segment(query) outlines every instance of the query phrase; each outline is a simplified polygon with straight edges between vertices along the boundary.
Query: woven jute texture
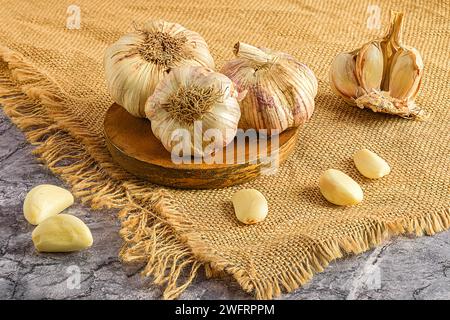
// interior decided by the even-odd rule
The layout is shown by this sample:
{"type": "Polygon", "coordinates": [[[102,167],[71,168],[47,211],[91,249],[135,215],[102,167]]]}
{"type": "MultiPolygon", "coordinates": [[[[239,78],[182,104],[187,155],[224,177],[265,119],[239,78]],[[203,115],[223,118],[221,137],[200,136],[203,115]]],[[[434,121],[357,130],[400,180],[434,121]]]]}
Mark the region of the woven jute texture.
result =
{"type": "Polygon", "coordinates": [[[207,276],[232,275],[244,290],[260,298],[269,298],[298,288],[333,260],[348,254],[360,253],[395,234],[431,235],[450,227],[449,195],[450,179],[449,109],[450,93],[450,3],[446,1],[375,1],[381,8],[382,25],[387,26],[390,9],[405,12],[404,41],[422,53],[425,65],[423,84],[417,102],[432,115],[427,122],[413,121],[350,107],[332,93],[328,79],[329,65],[337,53],[354,49],[385,31],[367,29],[368,1],[336,1],[252,0],[248,1],[152,0],[77,0],[76,4],[81,10],[81,30],[66,29],[67,11],[73,1],[49,0],[22,1],[2,0],[0,6],[0,103],[7,114],[36,146],[36,154],[57,174],[67,181],[78,198],[96,208],[108,207],[120,209],[124,244],[120,257],[126,262],[145,263],[144,274],[164,286],[164,298],[175,298],[191,283],[197,273],[206,271],[207,276]],[[183,191],[162,188],[132,177],[112,162],[104,143],[102,123],[105,112],[112,102],[106,90],[102,60],[106,46],[148,19],[163,19],[179,23],[204,35],[219,68],[232,56],[234,42],[241,41],[290,53],[309,66],[319,79],[319,88],[314,116],[300,131],[296,151],[275,175],[262,177],[246,185],[211,191],[183,191]],[[341,169],[355,179],[364,188],[365,200],[359,205],[347,208],[334,206],[326,202],[318,190],[318,176],[327,168],[341,169]],[[259,225],[243,226],[236,221],[230,199],[234,191],[244,188],[257,188],[267,197],[270,209],[267,219],[259,225]],[[391,175],[377,181],[365,179],[356,171],[351,159],[353,152],[364,147],[379,153],[392,165],[391,175]]]}

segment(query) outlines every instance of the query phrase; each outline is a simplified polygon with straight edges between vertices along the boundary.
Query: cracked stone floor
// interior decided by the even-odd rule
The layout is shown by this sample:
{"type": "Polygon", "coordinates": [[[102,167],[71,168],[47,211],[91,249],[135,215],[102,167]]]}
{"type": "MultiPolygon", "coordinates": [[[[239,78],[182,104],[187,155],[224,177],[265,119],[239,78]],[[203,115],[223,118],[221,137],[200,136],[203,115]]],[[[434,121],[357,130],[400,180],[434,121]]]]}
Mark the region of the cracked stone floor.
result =
{"type": "MultiPolygon", "coordinates": [[[[27,191],[33,186],[44,183],[63,185],[61,181],[35,160],[31,153],[32,147],[25,142],[23,135],[0,110],[0,299],[161,299],[161,289],[139,275],[139,267],[126,267],[118,261],[117,256],[121,243],[118,233],[119,226],[114,211],[92,211],[87,207],[78,203],[68,209],[68,213],[82,218],[92,230],[95,241],[93,248],[82,252],[67,254],[38,254],[34,249],[31,239],[32,226],[27,223],[22,214],[22,203],[27,191]]],[[[280,299],[450,299],[450,230],[431,237],[413,238],[401,237],[388,241],[384,245],[357,256],[351,256],[334,262],[322,273],[316,275],[310,283],[290,294],[281,295],[280,299]]],[[[229,279],[208,280],[201,274],[182,295],[181,299],[251,299],[248,295],[241,291],[236,283],[229,279]]]]}

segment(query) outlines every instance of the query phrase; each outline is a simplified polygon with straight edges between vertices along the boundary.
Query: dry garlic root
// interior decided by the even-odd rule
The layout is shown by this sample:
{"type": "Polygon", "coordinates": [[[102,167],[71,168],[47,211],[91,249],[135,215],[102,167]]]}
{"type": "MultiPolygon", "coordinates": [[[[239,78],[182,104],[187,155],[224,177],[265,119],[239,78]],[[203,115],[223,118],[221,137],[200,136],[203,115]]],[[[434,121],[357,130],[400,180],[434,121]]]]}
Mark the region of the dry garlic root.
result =
{"type": "Polygon", "coordinates": [[[35,187],[28,192],[24,201],[23,208],[24,215],[27,221],[36,226],[44,220],[61,212],[74,203],[74,199],[72,195],[68,190],[53,185],[43,184],[35,187]]]}
{"type": "Polygon", "coordinates": [[[359,184],[350,177],[341,171],[334,169],[328,169],[321,174],[319,181],[319,187],[322,194],[328,201],[334,204],[344,206],[348,206],[355,205],[359,203],[363,200],[363,192],[359,184]]]}
{"type": "Polygon", "coordinates": [[[266,217],[268,213],[268,206],[267,201],[262,193],[257,190],[253,189],[244,189],[236,192],[232,197],[232,201],[237,219],[241,222],[245,224],[254,224],[263,221],[266,217]]]}
{"type": "Polygon", "coordinates": [[[358,151],[353,155],[353,159],[356,167],[361,174],[366,177],[372,179],[377,179],[389,174],[391,169],[388,163],[383,159],[375,153],[367,149],[363,149],[358,151]]]}
{"type": "Polygon", "coordinates": [[[40,252],[69,252],[81,250],[89,247],[92,245],[93,241],[92,235],[89,229],[81,220],[74,216],[65,214],[60,214],[47,219],[38,225],[32,233],[32,239],[36,249],[40,252]]]}
{"type": "Polygon", "coordinates": [[[406,118],[423,119],[427,117],[426,112],[415,104],[414,100],[420,88],[424,67],[420,53],[414,48],[402,44],[402,31],[403,13],[391,12],[390,27],[385,37],[369,42],[355,51],[339,54],[333,61],[330,72],[330,80],[333,90],[349,104],[362,108],[370,108],[372,111],[393,114],[406,118]]]}
{"type": "Polygon", "coordinates": [[[104,65],[108,89],[112,99],[136,117],[145,117],[144,109],[147,98],[152,94],[157,85],[172,68],[183,65],[200,66],[214,68],[214,62],[205,40],[197,33],[189,30],[178,24],[159,20],[157,21],[149,21],[140,29],[125,35],[105,50],[104,65]]]}
{"type": "Polygon", "coordinates": [[[236,134],[240,115],[240,108],[237,100],[238,94],[232,81],[224,75],[203,67],[184,66],[179,68],[175,68],[158,84],[153,95],[148,99],[145,110],[147,116],[151,121],[151,127],[154,134],[162,143],[167,150],[181,156],[195,156],[200,157],[210,155],[216,150],[221,149],[233,140],[236,134]],[[212,139],[202,139],[207,136],[212,139]],[[197,137],[201,143],[196,143],[197,137]]]}
{"type": "Polygon", "coordinates": [[[235,82],[240,92],[247,93],[241,102],[240,100],[241,116],[239,127],[243,129],[267,129],[269,135],[273,129],[281,132],[289,128],[299,126],[305,122],[312,116],[314,109],[314,99],[317,93],[318,82],[314,74],[306,65],[299,62],[292,56],[282,52],[278,52],[265,48],[257,48],[248,44],[239,42],[234,46],[236,58],[226,63],[221,71],[235,82]]]}

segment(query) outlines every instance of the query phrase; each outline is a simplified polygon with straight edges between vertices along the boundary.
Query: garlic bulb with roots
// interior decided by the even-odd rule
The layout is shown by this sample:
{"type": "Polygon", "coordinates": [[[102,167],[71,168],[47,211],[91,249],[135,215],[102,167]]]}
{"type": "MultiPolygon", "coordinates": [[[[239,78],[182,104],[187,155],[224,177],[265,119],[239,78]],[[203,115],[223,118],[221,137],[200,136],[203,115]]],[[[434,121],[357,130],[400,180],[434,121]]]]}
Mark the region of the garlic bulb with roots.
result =
{"type": "Polygon", "coordinates": [[[148,118],[151,122],[151,127],[154,134],[168,151],[184,157],[189,156],[201,157],[211,155],[216,151],[223,148],[234,139],[241,113],[237,99],[238,93],[232,81],[224,75],[203,67],[196,67],[186,66],[173,69],[158,85],[146,104],[145,111],[148,118]]]}
{"type": "Polygon", "coordinates": [[[248,44],[239,42],[234,46],[236,58],[226,63],[221,71],[235,82],[239,91],[246,92],[246,96],[240,103],[242,113],[239,127],[245,129],[266,129],[269,134],[280,132],[292,127],[296,127],[305,122],[312,116],[314,109],[314,98],[317,93],[318,82],[314,74],[306,65],[299,62],[289,54],[274,51],[264,48],[257,48],[248,44]]]}
{"type": "Polygon", "coordinates": [[[104,65],[108,89],[112,99],[136,117],[145,117],[145,103],[163,77],[174,67],[185,65],[202,66],[214,68],[214,62],[205,40],[197,33],[189,30],[178,24],[160,20],[156,21],[148,21],[142,28],[125,35],[106,49],[104,57],[104,65]]]}
{"type": "Polygon", "coordinates": [[[367,43],[360,48],[351,52],[345,52],[338,55],[331,64],[330,79],[332,89],[349,104],[361,108],[368,108],[372,111],[397,115],[404,118],[423,119],[427,117],[426,112],[415,104],[414,100],[420,88],[424,67],[420,53],[414,48],[402,44],[402,32],[403,14],[392,11],[389,30],[384,37],[367,43]]]}

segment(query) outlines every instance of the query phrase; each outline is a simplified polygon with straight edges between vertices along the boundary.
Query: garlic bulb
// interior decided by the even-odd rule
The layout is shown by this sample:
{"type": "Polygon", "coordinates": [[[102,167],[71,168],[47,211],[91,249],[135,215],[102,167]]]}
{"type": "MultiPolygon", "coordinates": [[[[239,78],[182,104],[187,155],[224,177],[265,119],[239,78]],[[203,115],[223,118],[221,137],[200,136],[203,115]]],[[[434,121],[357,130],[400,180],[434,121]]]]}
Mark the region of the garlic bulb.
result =
{"type": "Polygon", "coordinates": [[[158,20],[160,21],[148,21],[142,29],[126,34],[105,50],[104,65],[108,89],[114,101],[123,107],[130,113],[137,117],[145,117],[144,109],[146,100],[153,92],[156,86],[160,81],[172,68],[183,65],[204,66],[214,69],[214,62],[204,39],[197,33],[186,29],[179,24],[158,20]]]}
{"type": "Polygon", "coordinates": [[[414,48],[402,44],[402,29],[403,13],[391,12],[390,27],[385,37],[369,42],[355,51],[339,54],[332,63],[330,74],[330,79],[333,90],[351,105],[355,105],[360,108],[369,108],[375,112],[394,114],[406,118],[416,118],[421,119],[426,117],[425,111],[415,104],[414,99],[419,90],[423,73],[423,63],[420,53],[414,48]]]}
{"type": "Polygon", "coordinates": [[[259,48],[243,43],[237,43],[234,48],[236,59],[230,61],[223,67],[222,72],[235,82],[239,91],[248,92],[240,103],[242,114],[239,127],[245,129],[267,129],[269,135],[274,128],[280,132],[292,127],[296,127],[305,122],[310,118],[314,110],[314,98],[317,93],[318,82],[312,71],[305,65],[297,61],[290,55],[264,48],[259,48]]]}
{"type": "Polygon", "coordinates": [[[224,75],[203,67],[184,66],[174,69],[162,80],[146,103],[145,111],[147,116],[151,121],[151,127],[154,134],[162,143],[167,150],[181,156],[195,156],[200,157],[210,155],[216,150],[221,149],[235,138],[240,115],[240,109],[237,99],[238,93],[232,81],[224,75]]]}

